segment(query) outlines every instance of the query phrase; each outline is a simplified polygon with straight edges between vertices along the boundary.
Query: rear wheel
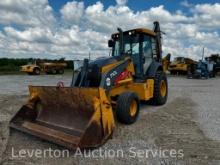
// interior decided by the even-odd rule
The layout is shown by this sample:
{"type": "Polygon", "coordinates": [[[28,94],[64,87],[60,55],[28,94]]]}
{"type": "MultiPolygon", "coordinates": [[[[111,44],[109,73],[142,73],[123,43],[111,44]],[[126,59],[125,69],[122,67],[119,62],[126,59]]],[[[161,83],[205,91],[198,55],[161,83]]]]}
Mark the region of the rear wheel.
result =
{"type": "Polygon", "coordinates": [[[58,72],[58,74],[64,74],[64,69],[60,69],[56,72],[58,72]]]}
{"type": "Polygon", "coordinates": [[[35,75],[40,75],[40,69],[38,68],[34,68],[33,73],[35,75]]]}
{"type": "Polygon", "coordinates": [[[162,105],[166,103],[168,94],[168,90],[167,79],[166,74],[163,72],[157,72],[155,76],[154,83],[154,93],[153,97],[152,102],[154,105],[162,105]]]}
{"type": "Polygon", "coordinates": [[[57,71],[54,69],[52,69],[51,73],[53,74],[57,74],[57,71]]]}
{"type": "Polygon", "coordinates": [[[134,93],[130,92],[127,92],[123,93],[118,97],[116,109],[116,113],[118,120],[122,123],[126,124],[130,124],[134,123],[137,119],[139,114],[139,101],[138,96],[134,93]]]}

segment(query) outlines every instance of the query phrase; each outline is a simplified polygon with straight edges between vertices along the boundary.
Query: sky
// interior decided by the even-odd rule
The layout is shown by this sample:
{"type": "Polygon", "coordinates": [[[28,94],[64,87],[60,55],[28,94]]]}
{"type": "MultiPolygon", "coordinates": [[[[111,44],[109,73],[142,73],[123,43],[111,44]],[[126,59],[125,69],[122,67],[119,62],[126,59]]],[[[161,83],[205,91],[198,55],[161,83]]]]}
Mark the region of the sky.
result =
{"type": "Polygon", "coordinates": [[[124,30],[135,28],[147,28],[152,29],[154,20],[160,22],[162,31],[166,33],[163,37],[163,56],[170,52],[173,57],[183,56],[192,58],[196,60],[200,59],[202,55],[202,48],[205,47],[205,56],[215,53],[220,53],[220,3],[216,0],[184,0],[180,1],[168,0],[106,0],[99,1],[95,0],[86,0],[82,1],[70,0],[5,0],[0,2],[0,57],[15,58],[48,58],[55,59],[64,57],[69,60],[74,59],[79,59],[88,58],[90,52],[92,59],[102,56],[108,56],[110,51],[107,45],[108,39],[110,39],[110,35],[116,31],[117,27],[121,27],[124,30]]]}

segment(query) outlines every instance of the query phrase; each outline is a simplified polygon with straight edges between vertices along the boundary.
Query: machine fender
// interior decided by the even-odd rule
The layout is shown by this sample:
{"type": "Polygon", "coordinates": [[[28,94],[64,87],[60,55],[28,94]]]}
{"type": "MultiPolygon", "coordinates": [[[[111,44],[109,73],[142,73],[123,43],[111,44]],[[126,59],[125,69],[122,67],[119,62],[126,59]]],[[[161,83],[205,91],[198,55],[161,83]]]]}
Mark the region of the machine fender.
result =
{"type": "Polygon", "coordinates": [[[33,71],[35,69],[37,69],[41,70],[41,68],[37,66],[33,67],[33,71]]]}
{"type": "Polygon", "coordinates": [[[146,76],[151,78],[152,76],[152,78],[155,77],[155,76],[158,70],[159,71],[163,71],[163,68],[161,63],[156,61],[153,61],[150,65],[146,73],[146,76]]]}

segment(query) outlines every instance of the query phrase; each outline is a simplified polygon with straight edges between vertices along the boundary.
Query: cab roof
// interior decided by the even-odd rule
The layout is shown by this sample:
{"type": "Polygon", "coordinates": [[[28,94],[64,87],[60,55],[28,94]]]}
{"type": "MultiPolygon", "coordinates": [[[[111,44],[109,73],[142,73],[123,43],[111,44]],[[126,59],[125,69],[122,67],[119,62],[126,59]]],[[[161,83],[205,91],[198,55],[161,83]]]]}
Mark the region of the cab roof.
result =
{"type": "MultiPolygon", "coordinates": [[[[128,34],[129,32],[132,33],[140,33],[153,36],[156,36],[156,33],[153,31],[149,29],[143,28],[136,28],[138,29],[133,29],[126,31],[123,32],[124,34],[128,34]]],[[[116,36],[116,39],[118,34],[119,36],[119,33],[114,33],[113,35],[112,33],[112,38],[115,38],[116,36]]]]}

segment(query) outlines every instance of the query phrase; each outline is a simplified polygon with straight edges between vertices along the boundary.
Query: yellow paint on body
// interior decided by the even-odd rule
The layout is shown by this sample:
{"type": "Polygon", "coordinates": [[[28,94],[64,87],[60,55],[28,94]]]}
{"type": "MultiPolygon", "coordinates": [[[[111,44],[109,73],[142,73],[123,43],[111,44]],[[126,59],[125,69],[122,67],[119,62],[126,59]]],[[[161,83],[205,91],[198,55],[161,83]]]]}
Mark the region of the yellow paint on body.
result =
{"type": "Polygon", "coordinates": [[[153,97],[154,84],[154,80],[153,79],[149,79],[142,83],[137,83],[133,82],[126,84],[119,85],[112,88],[109,93],[108,97],[110,98],[116,96],[118,96],[124,92],[129,92],[127,91],[133,92],[137,94],[140,100],[146,101],[153,97]]]}
{"type": "Polygon", "coordinates": [[[29,73],[33,73],[33,72],[36,67],[39,68],[37,65],[23,65],[22,67],[21,65],[21,70],[19,71],[29,73]]]}

